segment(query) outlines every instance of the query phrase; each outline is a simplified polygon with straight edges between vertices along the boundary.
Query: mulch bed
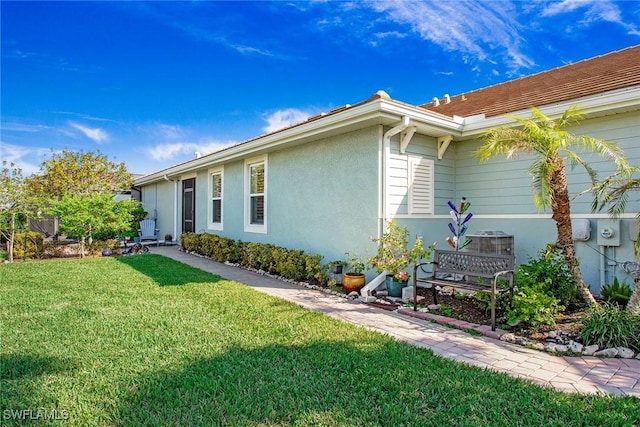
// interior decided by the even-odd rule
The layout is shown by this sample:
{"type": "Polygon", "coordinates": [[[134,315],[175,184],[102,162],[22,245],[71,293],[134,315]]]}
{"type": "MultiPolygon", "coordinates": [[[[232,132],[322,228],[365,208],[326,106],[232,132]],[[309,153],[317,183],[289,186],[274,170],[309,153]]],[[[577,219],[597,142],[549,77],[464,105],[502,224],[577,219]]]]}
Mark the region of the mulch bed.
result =
{"type": "MultiPolygon", "coordinates": [[[[490,312],[486,310],[479,302],[475,301],[471,298],[462,298],[446,294],[438,294],[438,302],[444,309],[432,313],[447,317],[462,320],[480,325],[490,325],[490,312]]],[[[546,340],[550,331],[560,330],[570,332],[577,332],[580,325],[580,320],[584,314],[584,310],[567,310],[556,322],[556,327],[542,326],[535,331],[523,325],[518,325],[512,327],[504,324],[504,313],[497,312],[498,327],[528,339],[542,342],[546,340]]],[[[419,289],[417,294],[426,298],[422,302],[423,305],[428,305],[433,303],[433,297],[430,289],[419,289]]],[[[383,309],[392,311],[399,307],[400,304],[384,304],[375,302],[369,304],[383,309]]]]}

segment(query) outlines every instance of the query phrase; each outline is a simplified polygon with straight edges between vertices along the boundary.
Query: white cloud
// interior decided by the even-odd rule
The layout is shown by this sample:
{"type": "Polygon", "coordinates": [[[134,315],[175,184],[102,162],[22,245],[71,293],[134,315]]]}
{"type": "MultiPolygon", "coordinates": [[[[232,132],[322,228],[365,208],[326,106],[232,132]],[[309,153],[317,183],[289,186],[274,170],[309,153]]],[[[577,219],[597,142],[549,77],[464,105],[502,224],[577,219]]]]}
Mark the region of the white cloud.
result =
{"type": "Polygon", "coordinates": [[[620,25],[627,30],[630,35],[636,35],[640,34],[638,27],[631,22],[627,22],[622,16],[622,14],[618,6],[610,1],[600,0],[564,0],[560,2],[550,4],[541,11],[541,17],[554,16],[575,12],[579,10],[584,10],[582,14],[584,18],[575,22],[582,26],[587,26],[599,22],[610,22],[620,25]]]}
{"type": "Polygon", "coordinates": [[[449,1],[437,2],[433,1],[421,2],[402,0],[380,2],[376,1],[368,3],[375,11],[386,14],[388,19],[400,25],[408,26],[423,39],[434,43],[448,51],[471,55],[481,61],[486,61],[489,55],[485,49],[506,51],[506,61],[510,68],[529,67],[534,62],[520,51],[521,38],[519,34],[520,26],[517,21],[517,14],[514,6],[508,2],[459,2],[449,1]]]}
{"type": "Polygon", "coordinates": [[[6,132],[7,131],[22,132],[34,133],[52,129],[51,127],[43,125],[34,125],[21,123],[11,122],[2,122],[2,130],[6,132]]]}
{"type": "Polygon", "coordinates": [[[109,140],[109,136],[105,130],[98,128],[91,128],[80,124],[75,122],[69,122],[69,125],[83,133],[84,135],[98,144],[101,144],[109,140]]]}
{"type": "Polygon", "coordinates": [[[266,116],[265,120],[268,124],[263,129],[264,133],[268,133],[276,131],[304,121],[313,114],[294,108],[290,108],[288,109],[278,110],[266,116]]]}
{"type": "Polygon", "coordinates": [[[39,171],[40,165],[44,160],[50,157],[52,152],[50,149],[44,148],[28,147],[10,144],[3,142],[0,144],[2,147],[2,156],[1,160],[5,160],[9,163],[13,163],[22,170],[23,176],[28,176],[39,171]]]}
{"type": "Polygon", "coordinates": [[[189,158],[195,157],[196,153],[203,155],[212,153],[228,147],[235,144],[235,142],[205,141],[201,142],[182,142],[164,143],[151,147],[147,148],[146,152],[153,160],[158,161],[169,160],[186,156],[189,158]]]}

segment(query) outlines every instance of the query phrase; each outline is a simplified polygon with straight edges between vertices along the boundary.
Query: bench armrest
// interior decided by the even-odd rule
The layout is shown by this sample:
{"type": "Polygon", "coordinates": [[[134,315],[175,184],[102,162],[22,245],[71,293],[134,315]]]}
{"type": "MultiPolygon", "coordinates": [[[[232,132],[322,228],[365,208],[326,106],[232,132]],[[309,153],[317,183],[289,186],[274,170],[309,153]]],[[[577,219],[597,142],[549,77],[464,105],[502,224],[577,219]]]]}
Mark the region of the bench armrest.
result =
{"type": "Polygon", "coordinates": [[[503,270],[505,271],[500,271],[495,273],[494,276],[494,281],[496,281],[498,280],[500,276],[511,275],[511,281],[513,278],[514,270],[503,270]]]}

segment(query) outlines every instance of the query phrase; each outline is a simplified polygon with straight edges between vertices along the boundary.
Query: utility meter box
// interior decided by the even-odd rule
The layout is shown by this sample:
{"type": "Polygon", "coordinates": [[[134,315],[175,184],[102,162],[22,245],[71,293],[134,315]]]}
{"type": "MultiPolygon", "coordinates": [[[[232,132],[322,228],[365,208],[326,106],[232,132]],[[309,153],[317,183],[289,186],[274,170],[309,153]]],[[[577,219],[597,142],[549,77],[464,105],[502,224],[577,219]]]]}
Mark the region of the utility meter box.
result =
{"type": "Polygon", "coordinates": [[[574,241],[589,241],[591,234],[591,227],[589,219],[574,219],[571,221],[572,225],[572,229],[573,237],[572,235],[574,241]]]}
{"type": "Polygon", "coordinates": [[[597,244],[600,246],[620,246],[620,231],[619,220],[602,219],[597,221],[597,244]]]}

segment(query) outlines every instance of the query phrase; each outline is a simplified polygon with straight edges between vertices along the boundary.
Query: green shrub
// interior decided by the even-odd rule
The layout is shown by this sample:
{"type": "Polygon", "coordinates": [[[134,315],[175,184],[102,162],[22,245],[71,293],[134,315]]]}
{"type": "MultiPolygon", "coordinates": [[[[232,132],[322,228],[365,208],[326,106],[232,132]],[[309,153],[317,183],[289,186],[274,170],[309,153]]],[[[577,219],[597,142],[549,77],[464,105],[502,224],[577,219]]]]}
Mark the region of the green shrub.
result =
{"type": "Polygon", "coordinates": [[[189,232],[180,234],[180,244],[183,250],[191,252],[197,252],[199,244],[199,239],[200,241],[199,235],[193,232],[189,232]]]}
{"type": "Polygon", "coordinates": [[[605,302],[589,309],[582,321],[582,326],[579,332],[580,337],[585,345],[597,345],[601,348],[620,347],[620,346],[630,348],[636,351],[640,351],[640,316],[634,315],[615,304],[605,302]]]}
{"type": "Polygon", "coordinates": [[[627,305],[632,294],[632,290],[629,284],[624,283],[621,285],[616,276],[613,283],[611,284],[604,285],[601,290],[601,295],[605,301],[615,304],[623,308],[627,305]]]}
{"type": "MultiPolygon", "coordinates": [[[[473,303],[480,308],[484,310],[486,315],[489,315],[491,308],[491,295],[486,292],[474,292],[471,296],[473,303]]],[[[496,311],[504,313],[509,311],[509,292],[501,292],[496,294],[496,311]]],[[[463,295],[459,293],[455,295],[463,295]]]]}
{"type": "Polygon", "coordinates": [[[218,262],[228,262],[240,265],[245,268],[260,270],[295,281],[313,281],[314,283],[325,284],[327,279],[321,264],[322,255],[310,255],[301,250],[293,250],[266,243],[244,242],[206,233],[199,234],[193,233],[183,233],[180,237],[180,241],[184,250],[193,252],[209,257],[218,262]]]}
{"type": "Polygon", "coordinates": [[[538,259],[530,259],[528,263],[519,266],[514,279],[515,287],[521,289],[529,287],[537,288],[540,284],[544,284],[542,290],[548,295],[552,296],[558,300],[564,307],[573,306],[582,306],[584,303],[578,288],[575,283],[568,267],[559,249],[550,246],[547,250],[540,251],[538,259]]]}
{"type": "Polygon", "coordinates": [[[511,325],[517,324],[519,321],[524,322],[534,329],[536,329],[543,325],[555,326],[555,320],[565,307],[561,305],[558,299],[546,293],[545,290],[549,287],[549,283],[538,283],[538,284],[522,287],[517,290],[514,295],[511,309],[507,312],[508,322],[511,325]]]}
{"type": "Polygon", "coordinates": [[[38,259],[43,257],[44,253],[43,245],[44,235],[40,233],[32,231],[30,231],[25,234],[24,232],[15,233],[14,240],[13,254],[14,260],[23,259],[38,259]]]}
{"type": "Polygon", "coordinates": [[[87,245],[87,250],[90,255],[100,255],[104,249],[109,249],[113,251],[116,251],[120,249],[120,241],[117,239],[108,239],[104,240],[93,240],[91,245],[87,245]]]}

